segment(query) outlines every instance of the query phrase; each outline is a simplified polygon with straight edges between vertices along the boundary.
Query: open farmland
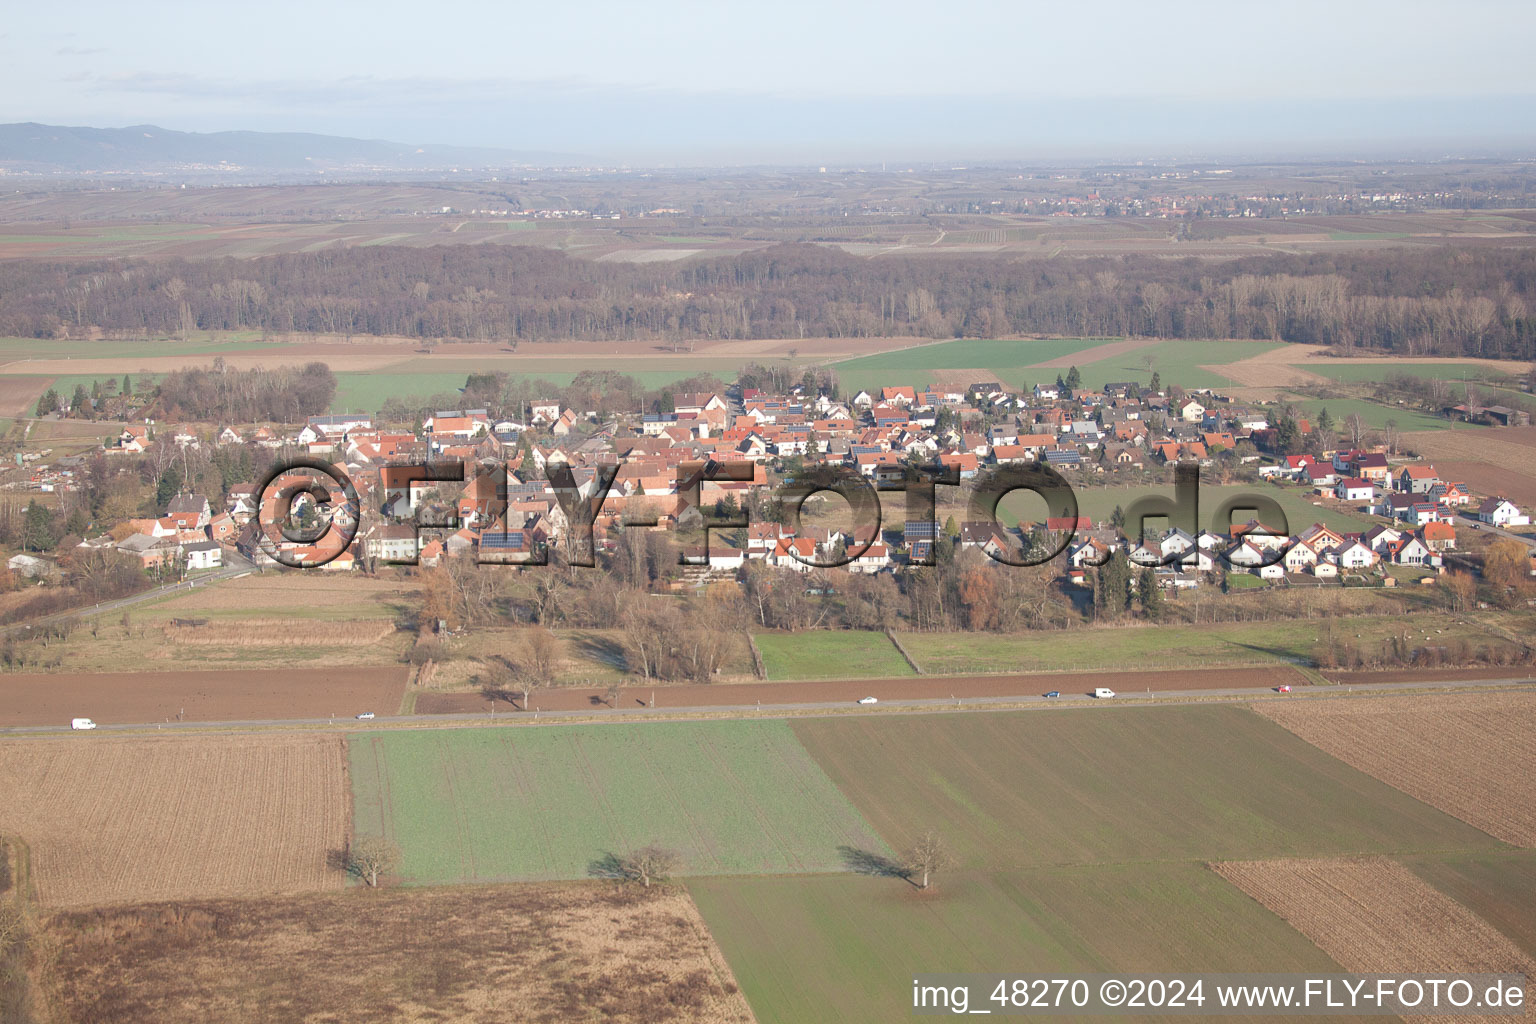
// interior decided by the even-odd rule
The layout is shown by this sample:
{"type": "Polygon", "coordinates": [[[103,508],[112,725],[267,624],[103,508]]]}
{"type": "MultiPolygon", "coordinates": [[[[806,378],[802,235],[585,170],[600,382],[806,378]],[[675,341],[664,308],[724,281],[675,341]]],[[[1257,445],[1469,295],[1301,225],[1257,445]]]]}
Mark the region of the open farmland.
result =
{"type": "Polygon", "coordinates": [[[1536,428],[1491,428],[1472,433],[1463,431],[1449,432],[1440,431],[1405,434],[1402,443],[1406,449],[1417,452],[1432,462],[1443,479],[1462,481],[1479,494],[1504,496],[1524,506],[1536,506],[1536,428]]]}
{"type": "MultiPolygon", "coordinates": [[[[846,360],[832,365],[844,390],[851,394],[860,389],[876,390],[883,386],[932,384],[941,382],[960,388],[987,379],[1009,380],[1023,372],[1023,368],[1050,364],[1082,354],[1086,357],[1097,348],[1125,345],[1113,339],[962,340],[923,344],[916,339],[909,339],[910,348],[846,360]],[[956,371],[966,371],[961,380],[955,376],[956,371]]],[[[1054,379],[1058,369],[1035,370],[1032,381],[1054,379]]]]}
{"type": "MultiPolygon", "coordinates": [[[[1139,670],[1121,687],[1128,690],[1203,688],[1203,683],[1182,687],[1160,680],[1143,684],[1140,674],[1146,670],[1224,666],[1307,664],[1326,651],[1330,635],[1355,645],[1363,654],[1373,654],[1408,627],[1443,630],[1435,638],[1442,644],[1464,639],[1472,646],[1502,643],[1472,623],[1453,623],[1433,615],[1351,616],[1342,588],[1307,593],[1317,601],[1316,618],[1254,622],[1114,626],[1009,635],[949,632],[900,633],[903,644],[926,673],[944,674],[1034,671],[1139,670]]],[[[1252,685],[1247,682],[1232,682],[1233,686],[1252,685]]]]}
{"type": "Polygon", "coordinates": [[[546,728],[439,730],[361,735],[350,744],[356,833],[392,837],[403,848],[402,876],[412,882],[544,880],[582,878],[606,856],[652,844],[679,850],[685,875],[838,870],[838,846],[851,845],[888,852],[780,720],[546,728]]]}
{"type": "Polygon", "coordinates": [[[908,848],[923,827],[940,830],[963,867],[1036,867],[1056,864],[1468,848],[1497,849],[1498,842],[1317,750],[1245,708],[1230,706],[1066,709],[1048,715],[1019,712],[931,717],[807,719],[793,721],[794,732],[879,833],[896,849],[908,848]]]}
{"type": "Polygon", "coordinates": [[[761,1022],[775,1024],[834,1020],[851,1024],[885,1024],[911,1014],[909,977],[918,972],[1019,971],[1102,971],[1134,967],[1139,971],[1338,971],[1338,967],[1303,936],[1194,862],[1054,868],[1008,873],[968,872],[948,875],[928,894],[894,878],[847,877],[690,879],[687,884],[761,1022]]]}
{"type": "MultiPolygon", "coordinates": [[[[1348,970],[1357,973],[1427,973],[1447,971],[1525,974],[1528,980],[1536,974],[1536,961],[1490,924],[1398,863],[1378,857],[1219,863],[1213,869],[1299,930],[1348,970]]],[[[1480,1018],[1447,1015],[1417,1017],[1422,1020],[1461,1021],[1480,1018]]]]}
{"type": "Polygon", "coordinates": [[[1403,858],[1404,865],[1436,889],[1447,894],[1487,921],[1519,946],[1530,959],[1536,960],[1536,851],[1501,851],[1490,853],[1403,858]]]}
{"type": "Polygon", "coordinates": [[[1450,359],[1432,362],[1420,362],[1391,359],[1352,360],[1346,359],[1317,359],[1299,365],[1310,372],[1335,381],[1363,383],[1381,382],[1393,377],[1409,376],[1450,381],[1495,381],[1507,379],[1528,364],[1502,361],[1459,361],[1450,359]]]}
{"type": "MultiPolygon", "coordinates": [[[[1166,340],[1141,348],[1078,364],[1084,388],[1099,389],[1106,383],[1134,381],[1144,387],[1150,382],[1151,374],[1157,371],[1165,388],[1176,384],[1187,389],[1202,388],[1223,388],[1235,382],[1225,369],[1226,365],[1286,347],[1283,343],[1230,340],[1166,340]]],[[[1032,384],[1042,378],[1026,380],[1032,384]]]]}
{"type": "Polygon", "coordinates": [[[1536,700],[1533,692],[1307,701],[1283,706],[1267,703],[1255,706],[1259,713],[1354,767],[1514,845],[1536,847],[1536,700]]]}
{"type": "Polygon", "coordinates": [[[1325,407],[1336,424],[1343,424],[1350,415],[1359,415],[1366,429],[1380,431],[1392,421],[1400,431],[1437,431],[1479,434],[1488,429],[1474,424],[1461,423],[1417,409],[1387,405],[1364,399],[1334,397],[1325,399],[1292,397],[1286,400],[1297,410],[1297,414],[1315,421],[1325,407]]]}
{"type": "Polygon", "coordinates": [[[349,1024],[442,1020],[489,1024],[513,1020],[527,1024],[601,1020],[622,1024],[750,1024],[752,1016],[712,938],[685,892],[672,886],[640,893],[596,884],[351,892],[296,897],[144,905],[53,914],[45,924],[58,952],[45,983],[62,1021],[154,1020],[159,1024],[311,1024],[318,1021],[345,1021],[349,1024]]]}
{"type": "Polygon", "coordinates": [[[53,378],[45,377],[31,377],[5,376],[0,378],[0,417],[17,417],[33,415],[39,397],[53,382],[53,378]]]}
{"type": "Polygon", "coordinates": [[[244,737],[119,739],[87,734],[64,739],[12,740],[0,746],[0,831],[20,836],[30,849],[32,875],[39,901],[50,908],[120,901],[295,892],[341,887],[345,876],[328,865],[328,855],[346,844],[347,832],[346,756],[340,738],[321,735],[244,737]]]}
{"type": "Polygon", "coordinates": [[[814,631],[791,634],[756,634],[754,640],[762,656],[767,677],[771,680],[846,678],[856,674],[871,677],[893,677],[914,674],[911,667],[884,633],[870,631],[814,631]]]}
{"type": "Polygon", "coordinates": [[[180,594],[155,606],[154,612],[180,616],[194,615],[213,618],[269,618],[282,614],[304,619],[349,620],[392,618],[415,608],[414,583],[390,578],[373,578],[354,573],[337,575],[323,572],[272,571],[253,574],[219,583],[216,587],[180,594]]]}
{"type": "Polygon", "coordinates": [[[72,717],[87,716],[102,724],[148,723],[175,720],[180,713],[185,721],[230,721],[345,717],[366,710],[392,714],[399,706],[405,688],[406,668],[398,664],[369,668],[296,668],[261,670],[0,674],[0,727],[67,725],[72,717]]]}

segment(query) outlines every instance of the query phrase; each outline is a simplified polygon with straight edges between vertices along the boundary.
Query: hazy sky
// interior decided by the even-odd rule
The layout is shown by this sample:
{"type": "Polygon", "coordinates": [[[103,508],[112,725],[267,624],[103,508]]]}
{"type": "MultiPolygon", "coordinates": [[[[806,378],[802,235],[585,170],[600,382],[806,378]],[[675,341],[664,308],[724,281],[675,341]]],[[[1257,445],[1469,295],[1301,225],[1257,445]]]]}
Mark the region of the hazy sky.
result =
{"type": "Polygon", "coordinates": [[[147,122],[184,130],[302,130],[410,141],[570,151],[637,161],[1005,157],[1094,150],[1237,150],[1297,144],[1325,147],[1411,142],[1536,147],[1536,73],[1529,55],[1536,19],[1533,0],[1292,0],[1288,3],[1102,1],[1085,3],[780,0],[776,3],[574,0],[529,4],[447,0],[432,2],[121,3],[79,0],[68,4],[15,4],[0,27],[0,120],[116,126],[147,122]]]}

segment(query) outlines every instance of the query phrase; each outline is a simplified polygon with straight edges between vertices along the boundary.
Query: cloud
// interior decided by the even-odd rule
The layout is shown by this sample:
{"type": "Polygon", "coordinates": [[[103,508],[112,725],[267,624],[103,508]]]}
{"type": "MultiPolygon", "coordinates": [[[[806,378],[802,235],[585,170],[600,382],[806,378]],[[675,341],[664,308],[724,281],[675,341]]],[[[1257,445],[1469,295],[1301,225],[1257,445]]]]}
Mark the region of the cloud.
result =
{"type": "Polygon", "coordinates": [[[54,51],[54,55],[63,57],[72,56],[86,56],[103,54],[107,52],[106,48],[94,47],[81,47],[65,46],[54,51]]]}

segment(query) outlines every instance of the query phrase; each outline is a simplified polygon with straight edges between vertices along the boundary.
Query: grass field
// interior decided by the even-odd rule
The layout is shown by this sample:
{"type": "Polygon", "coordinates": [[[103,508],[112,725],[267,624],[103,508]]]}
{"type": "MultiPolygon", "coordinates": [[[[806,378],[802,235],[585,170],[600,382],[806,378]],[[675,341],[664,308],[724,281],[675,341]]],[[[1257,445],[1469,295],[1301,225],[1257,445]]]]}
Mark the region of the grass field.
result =
{"type": "Polygon", "coordinates": [[[1202,368],[1209,365],[1217,366],[1249,358],[1277,348],[1281,343],[1237,341],[1212,341],[1180,340],[1159,342],[1121,355],[1079,366],[1084,388],[1097,389],[1109,382],[1134,381],[1143,386],[1149,383],[1152,372],[1157,372],[1165,388],[1175,385],[1188,389],[1225,387],[1233,382],[1227,376],[1202,368]]]}
{"type": "Polygon", "coordinates": [[[858,631],[813,631],[793,634],[755,634],[754,640],[762,656],[768,680],[785,680],[847,677],[855,671],[863,677],[890,677],[914,675],[912,668],[883,633],[858,631]]]}
{"type": "Polygon", "coordinates": [[[1507,846],[1301,743],[1242,707],[1185,707],[1161,709],[1086,709],[1054,713],[795,721],[793,731],[893,848],[905,849],[923,829],[935,829],[959,863],[926,892],[893,877],[707,878],[686,883],[763,1024],[823,1019],[883,1023],[910,1012],[910,977],[917,972],[1014,971],[1023,962],[1033,971],[1337,971],[1338,965],[1303,935],[1211,871],[1206,862],[1255,851],[1333,854],[1457,850],[1469,857],[1497,857],[1507,846]]]}
{"type": "Polygon", "coordinates": [[[336,374],[337,388],[331,407],[333,411],[364,412],[375,415],[389,398],[428,398],[435,395],[456,393],[465,386],[466,373],[460,372],[394,373],[342,372],[336,374]]]}
{"type": "Polygon", "coordinates": [[[1476,626],[1425,615],[1416,617],[1349,616],[1254,623],[1233,622],[1204,625],[1170,625],[1093,628],[1055,633],[996,634],[947,632],[899,634],[903,644],[927,674],[944,674],[1101,669],[1141,669],[1274,663],[1311,663],[1327,646],[1330,627],[1335,637],[1371,654],[1409,626],[1414,640],[1431,628],[1444,630],[1435,636],[1438,644],[1465,638],[1473,647],[1496,639],[1476,626]]]}
{"type": "Polygon", "coordinates": [[[1342,425],[1347,417],[1353,414],[1359,414],[1364,424],[1371,430],[1382,430],[1389,420],[1394,420],[1400,431],[1445,430],[1458,429],[1475,431],[1485,429],[1478,426],[1461,423],[1406,407],[1394,407],[1359,399],[1292,399],[1291,404],[1302,414],[1314,420],[1322,409],[1326,408],[1336,424],[1342,425]]]}
{"type": "Polygon", "coordinates": [[[968,872],[949,876],[927,895],[897,880],[853,877],[690,879],[687,885],[761,1024],[794,1024],[817,1020],[875,1024],[904,1019],[911,1013],[911,975],[920,972],[1020,971],[1099,971],[1103,970],[1338,971],[1337,966],[1298,932],[1195,862],[1055,868],[1006,874],[968,872]]]}
{"type": "MultiPolygon", "coordinates": [[[[984,379],[990,374],[1004,380],[1019,376],[1020,368],[1061,358],[1106,343],[1111,339],[1052,339],[1048,340],[964,340],[916,345],[907,349],[846,360],[833,364],[842,388],[850,394],[860,389],[874,390],[884,386],[931,384],[936,381],[934,371],[975,369],[977,380],[984,379]]],[[[1054,378],[1057,370],[1036,370],[1029,378],[1031,383],[1054,378]]]]}
{"type": "Polygon", "coordinates": [[[369,734],[350,744],[356,832],[391,835],[403,848],[402,876],[413,882],[574,879],[584,877],[602,857],[652,843],[680,851],[685,874],[828,871],[840,868],[839,846],[885,850],[883,845],[797,741],[783,721],[498,729],[369,734]]]}
{"type": "Polygon", "coordinates": [[[1296,364],[1298,369],[1334,380],[1346,382],[1382,382],[1393,376],[1409,376],[1450,381],[1508,380],[1511,375],[1477,363],[1422,363],[1390,361],[1367,363],[1353,363],[1316,360],[1303,364],[1296,364]]]}
{"type": "Polygon", "coordinates": [[[1470,909],[1512,940],[1530,957],[1536,958],[1536,851],[1501,851],[1489,853],[1404,858],[1405,866],[1431,885],[1470,909]]]}
{"type": "MultiPolygon", "coordinates": [[[[1299,486],[1268,484],[1215,485],[1202,482],[1199,491],[1198,521],[1200,527],[1226,533],[1227,523],[1213,521],[1219,509],[1228,499],[1248,494],[1262,495],[1277,502],[1286,515],[1290,532],[1295,533],[1316,522],[1349,532],[1356,532],[1376,520],[1329,503],[1314,505],[1319,499],[1310,490],[1299,486]]],[[[1143,487],[1108,487],[1072,481],[1080,516],[1089,516],[1096,526],[1110,518],[1116,505],[1125,511],[1140,497],[1147,495],[1173,496],[1173,483],[1143,487]]],[[[1019,491],[1005,497],[999,506],[998,520],[1009,527],[1020,521],[1039,521],[1045,511],[1043,502],[1031,492],[1019,491]]],[[[1239,525],[1248,518],[1239,514],[1233,517],[1239,525]]],[[[1062,510],[1050,509],[1050,514],[1061,514],[1062,510]]]]}
{"type": "Polygon", "coordinates": [[[1495,839],[1336,760],[1243,707],[1225,706],[1065,710],[1049,715],[1006,713],[913,719],[796,720],[794,733],[882,836],[897,850],[908,847],[926,827],[940,831],[963,867],[987,869],[1097,863],[1501,848],[1495,839]]]}
{"type": "Polygon", "coordinates": [[[393,621],[414,616],[419,607],[414,584],[392,578],[367,579],[360,575],[286,571],[258,573],[135,605],[126,611],[99,616],[34,655],[46,658],[48,670],[67,672],[115,672],[130,668],[217,669],[341,665],[398,666],[414,634],[389,629],[393,621]],[[336,643],[336,631],[354,629],[375,641],[336,643]],[[172,619],[207,620],[202,627],[172,629],[172,619]]]}

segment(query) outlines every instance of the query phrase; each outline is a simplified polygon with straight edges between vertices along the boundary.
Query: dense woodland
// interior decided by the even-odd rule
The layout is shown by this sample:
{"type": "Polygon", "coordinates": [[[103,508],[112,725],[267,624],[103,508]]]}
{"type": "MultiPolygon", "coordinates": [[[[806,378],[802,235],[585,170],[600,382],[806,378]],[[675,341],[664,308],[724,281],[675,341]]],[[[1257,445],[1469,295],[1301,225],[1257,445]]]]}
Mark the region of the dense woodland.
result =
{"type": "Polygon", "coordinates": [[[1322,255],[1275,254],[1228,260],[1147,257],[1035,259],[1003,256],[907,255],[869,260],[815,245],[782,245],[752,253],[671,264],[599,263],[533,247],[353,248],[255,259],[0,263],[0,335],[59,338],[98,328],[117,333],[172,334],[197,330],[250,330],[516,341],[911,335],[938,338],[1035,334],[1269,339],[1385,350],[1403,354],[1536,358],[1536,251],[1510,248],[1410,246],[1322,255]]]}

